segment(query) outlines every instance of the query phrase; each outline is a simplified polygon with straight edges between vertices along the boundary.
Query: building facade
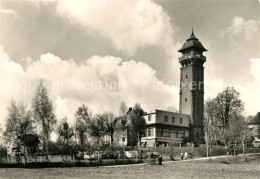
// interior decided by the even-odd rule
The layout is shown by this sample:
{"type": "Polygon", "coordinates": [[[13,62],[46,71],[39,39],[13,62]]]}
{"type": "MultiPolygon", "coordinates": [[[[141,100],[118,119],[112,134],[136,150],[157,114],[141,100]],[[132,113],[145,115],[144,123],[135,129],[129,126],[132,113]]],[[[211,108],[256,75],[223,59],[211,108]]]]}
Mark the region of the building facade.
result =
{"type": "Polygon", "coordinates": [[[182,143],[184,139],[185,140],[189,140],[190,132],[190,117],[189,115],[171,112],[159,110],[155,110],[155,112],[154,113],[150,113],[144,116],[144,117],[146,121],[146,126],[145,135],[142,139],[142,145],[150,147],[155,146],[167,146],[171,144],[172,143],[182,143]]]}
{"type": "Polygon", "coordinates": [[[260,138],[260,112],[258,112],[256,116],[250,121],[249,120],[248,127],[250,130],[251,128],[252,134],[255,140],[259,140],[260,138]]]}

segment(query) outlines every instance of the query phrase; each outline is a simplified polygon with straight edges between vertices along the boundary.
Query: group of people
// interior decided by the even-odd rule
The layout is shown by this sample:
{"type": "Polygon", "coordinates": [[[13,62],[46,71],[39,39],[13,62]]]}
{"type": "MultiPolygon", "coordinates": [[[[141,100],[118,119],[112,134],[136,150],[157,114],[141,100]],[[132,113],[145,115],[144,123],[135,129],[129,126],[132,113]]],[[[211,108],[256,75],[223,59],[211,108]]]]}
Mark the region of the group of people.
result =
{"type": "Polygon", "coordinates": [[[152,159],[157,157],[158,163],[158,165],[162,165],[162,161],[163,161],[162,155],[158,155],[158,156],[153,154],[152,152],[150,155],[150,160],[152,160],[152,159]]]}

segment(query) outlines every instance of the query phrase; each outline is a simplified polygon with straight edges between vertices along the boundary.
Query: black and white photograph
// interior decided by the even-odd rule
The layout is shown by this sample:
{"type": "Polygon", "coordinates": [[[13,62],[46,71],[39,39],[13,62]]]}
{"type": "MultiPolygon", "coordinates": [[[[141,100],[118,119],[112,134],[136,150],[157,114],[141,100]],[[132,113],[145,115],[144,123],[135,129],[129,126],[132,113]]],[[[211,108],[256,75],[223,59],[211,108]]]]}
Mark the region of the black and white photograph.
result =
{"type": "Polygon", "coordinates": [[[14,179],[105,178],[117,179],[136,178],[260,178],[260,0],[0,0],[0,178],[14,179]]]}

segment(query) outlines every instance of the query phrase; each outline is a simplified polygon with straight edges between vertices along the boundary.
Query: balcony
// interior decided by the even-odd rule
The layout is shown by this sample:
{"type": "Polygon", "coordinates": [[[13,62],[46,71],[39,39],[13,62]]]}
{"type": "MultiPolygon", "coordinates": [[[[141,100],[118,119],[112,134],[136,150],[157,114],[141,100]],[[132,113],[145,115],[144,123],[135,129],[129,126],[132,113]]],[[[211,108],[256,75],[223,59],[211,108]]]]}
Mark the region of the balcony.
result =
{"type": "Polygon", "coordinates": [[[181,60],[190,59],[201,59],[205,62],[206,61],[206,57],[202,55],[185,55],[179,58],[179,62],[183,61],[181,60]]]}

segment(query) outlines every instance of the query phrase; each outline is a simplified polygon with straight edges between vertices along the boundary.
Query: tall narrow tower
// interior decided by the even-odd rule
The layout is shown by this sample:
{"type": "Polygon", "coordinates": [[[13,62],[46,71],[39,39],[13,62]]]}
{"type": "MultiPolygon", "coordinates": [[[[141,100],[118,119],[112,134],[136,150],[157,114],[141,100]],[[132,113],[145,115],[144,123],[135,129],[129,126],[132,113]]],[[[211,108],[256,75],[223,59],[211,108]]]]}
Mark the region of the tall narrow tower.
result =
{"type": "Polygon", "coordinates": [[[202,55],[204,51],[207,51],[203,46],[199,40],[197,39],[192,30],[192,34],[186,41],[182,47],[179,51],[183,55],[179,58],[179,62],[181,65],[181,72],[180,83],[181,81],[180,90],[180,94],[179,109],[180,113],[186,114],[190,115],[191,123],[190,140],[194,142],[200,142],[202,138],[203,113],[204,107],[204,69],[203,65],[206,61],[206,57],[202,55]]]}

